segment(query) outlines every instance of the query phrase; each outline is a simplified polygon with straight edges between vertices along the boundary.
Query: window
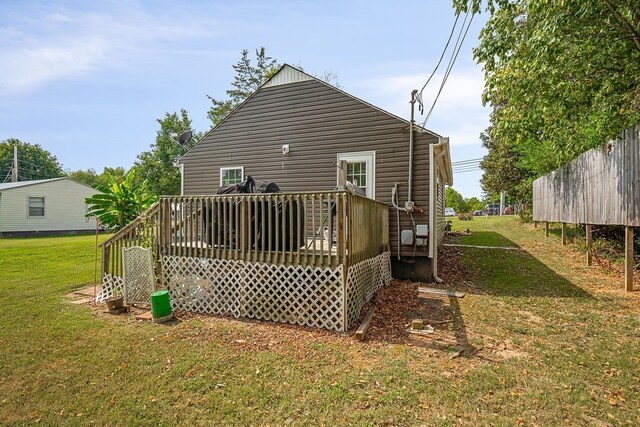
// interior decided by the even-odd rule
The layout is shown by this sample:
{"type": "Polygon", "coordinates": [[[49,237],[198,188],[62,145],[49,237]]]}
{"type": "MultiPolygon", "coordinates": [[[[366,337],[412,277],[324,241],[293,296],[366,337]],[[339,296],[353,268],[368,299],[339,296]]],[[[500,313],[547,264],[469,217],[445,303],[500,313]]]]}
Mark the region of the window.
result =
{"type": "Polygon", "coordinates": [[[243,181],[244,171],[244,167],[224,167],[220,169],[220,186],[223,186],[241,183],[243,181]]]}
{"type": "Polygon", "coordinates": [[[351,162],[347,164],[347,180],[357,186],[362,188],[366,190],[367,185],[366,172],[366,161],[360,162],[351,162]]]}
{"type": "Polygon", "coordinates": [[[28,217],[44,217],[45,213],[45,197],[28,197],[28,217]]]}
{"type": "Polygon", "coordinates": [[[367,152],[344,153],[338,154],[338,162],[343,160],[347,162],[347,180],[357,186],[363,189],[369,198],[375,198],[375,151],[371,151],[367,152]]]}

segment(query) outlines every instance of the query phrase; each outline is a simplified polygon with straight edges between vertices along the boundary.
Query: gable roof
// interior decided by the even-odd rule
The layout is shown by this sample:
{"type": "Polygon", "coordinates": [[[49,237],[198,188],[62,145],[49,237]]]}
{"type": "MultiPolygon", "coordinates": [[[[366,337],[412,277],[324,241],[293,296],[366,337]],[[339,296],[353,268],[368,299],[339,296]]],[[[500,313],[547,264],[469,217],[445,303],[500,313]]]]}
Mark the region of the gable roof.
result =
{"type": "Polygon", "coordinates": [[[44,183],[49,182],[57,181],[66,178],[64,177],[59,177],[61,178],[45,179],[37,180],[23,181],[4,183],[0,184],[0,191],[5,190],[17,188],[44,183]]]}
{"type": "Polygon", "coordinates": [[[63,180],[67,180],[72,182],[92,189],[98,192],[100,192],[87,185],[76,181],[68,177],[61,177],[57,178],[47,179],[24,181],[4,183],[0,183],[0,192],[3,191],[18,188],[46,183],[51,182],[63,180]]]}
{"type": "MultiPolygon", "coordinates": [[[[410,122],[385,110],[367,102],[344,91],[295,67],[285,63],[268,79],[255,91],[231,111],[228,115],[209,131],[180,158],[179,163],[186,156],[207,137],[214,132],[233,115],[260,91],[264,88],[305,81],[313,80],[342,94],[356,101],[387,115],[409,126],[410,122]]],[[[414,129],[419,132],[428,133],[441,139],[442,136],[421,126],[414,123],[414,129]]]]}

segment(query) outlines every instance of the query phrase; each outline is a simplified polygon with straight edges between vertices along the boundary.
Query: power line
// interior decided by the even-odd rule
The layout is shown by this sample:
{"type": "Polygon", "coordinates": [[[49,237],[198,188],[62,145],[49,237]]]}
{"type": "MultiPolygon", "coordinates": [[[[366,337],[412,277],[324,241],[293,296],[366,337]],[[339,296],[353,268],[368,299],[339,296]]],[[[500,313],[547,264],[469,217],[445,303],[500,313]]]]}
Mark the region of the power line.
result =
{"type": "Polygon", "coordinates": [[[451,171],[455,174],[471,172],[482,171],[482,169],[468,169],[470,170],[453,171],[451,171]]]}
{"type": "Polygon", "coordinates": [[[6,183],[9,179],[11,175],[13,168],[10,168],[8,173],[7,174],[7,175],[4,180],[3,183],[6,183]]]}
{"type": "Polygon", "coordinates": [[[482,158],[469,159],[465,160],[457,161],[450,163],[453,165],[465,163],[475,162],[479,162],[483,160],[484,158],[484,157],[482,158]]]}
{"type": "Polygon", "coordinates": [[[422,93],[435,74],[439,67],[445,55],[453,35],[459,19],[459,13],[457,13],[456,18],[453,25],[447,41],[442,53],[434,69],[423,86],[419,92],[419,96],[421,97],[422,93]]]}
{"type": "Polygon", "coordinates": [[[468,169],[464,169],[456,170],[452,170],[453,173],[469,172],[472,171],[482,171],[482,169],[480,168],[472,168],[468,169]]]}
{"type": "Polygon", "coordinates": [[[474,18],[475,14],[471,13],[471,17],[463,35],[462,31],[467,18],[469,14],[470,8],[466,15],[459,33],[458,38],[452,52],[452,56],[450,59],[449,63],[438,92],[434,101],[422,125],[423,129],[425,127],[428,120],[433,111],[441,93],[447,81],[451,71],[456,61],[469,29],[474,18]],[[462,35],[462,38],[459,37],[462,35]]]}

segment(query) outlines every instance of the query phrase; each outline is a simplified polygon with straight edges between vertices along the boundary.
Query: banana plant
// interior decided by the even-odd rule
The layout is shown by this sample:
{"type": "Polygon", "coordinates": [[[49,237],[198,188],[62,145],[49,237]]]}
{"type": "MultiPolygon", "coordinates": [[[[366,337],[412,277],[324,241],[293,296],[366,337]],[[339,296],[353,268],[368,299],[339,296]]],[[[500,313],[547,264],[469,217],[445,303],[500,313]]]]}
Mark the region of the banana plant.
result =
{"type": "Polygon", "coordinates": [[[135,184],[135,169],[131,169],[127,174],[123,182],[119,184],[108,174],[108,185],[96,184],[92,187],[101,192],[84,200],[88,207],[87,217],[96,217],[98,221],[111,231],[116,231],[122,228],[148,209],[157,199],[157,197],[148,193],[146,180],[139,184],[135,184]]]}

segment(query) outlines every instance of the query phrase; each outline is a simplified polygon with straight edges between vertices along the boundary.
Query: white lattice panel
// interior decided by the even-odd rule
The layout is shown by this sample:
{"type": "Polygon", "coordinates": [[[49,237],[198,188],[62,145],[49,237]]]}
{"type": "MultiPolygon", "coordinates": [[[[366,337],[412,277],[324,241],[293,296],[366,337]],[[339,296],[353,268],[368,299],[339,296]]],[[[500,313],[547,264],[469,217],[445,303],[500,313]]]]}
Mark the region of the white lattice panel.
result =
{"type": "Polygon", "coordinates": [[[129,248],[122,248],[122,255],[123,275],[124,283],[124,300],[126,304],[149,304],[151,295],[155,290],[155,277],[153,267],[153,255],[152,250],[138,246],[134,246],[129,248]]]}
{"type": "Polygon", "coordinates": [[[346,295],[347,313],[346,328],[348,329],[357,319],[363,305],[370,300],[377,290],[391,281],[390,264],[390,254],[386,252],[375,257],[367,259],[349,267],[347,275],[346,295]]]}
{"type": "Polygon", "coordinates": [[[196,312],[252,318],[297,324],[340,331],[344,329],[343,314],[343,268],[290,266],[240,261],[170,256],[165,256],[161,259],[165,287],[169,291],[174,308],[196,312]]]}
{"type": "Polygon", "coordinates": [[[123,278],[118,276],[113,276],[107,273],[105,273],[102,278],[102,282],[100,291],[96,297],[96,302],[103,302],[110,298],[115,294],[122,295],[123,289],[123,278]]]}

